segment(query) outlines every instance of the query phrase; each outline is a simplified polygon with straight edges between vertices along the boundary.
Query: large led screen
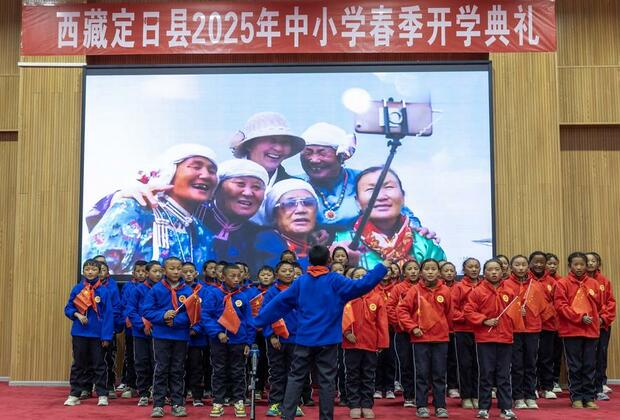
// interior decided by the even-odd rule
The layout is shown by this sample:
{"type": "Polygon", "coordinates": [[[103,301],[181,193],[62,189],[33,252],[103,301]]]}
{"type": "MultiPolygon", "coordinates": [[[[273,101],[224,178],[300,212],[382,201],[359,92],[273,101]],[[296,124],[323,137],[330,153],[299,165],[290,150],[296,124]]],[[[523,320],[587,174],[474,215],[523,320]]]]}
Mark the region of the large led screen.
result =
{"type": "Polygon", "coordinates": [[[82,259],[104,254],[114,275],[130,274],[134,262],[175,256],[200,266],[207,260],[246,261],[255,275],[261,265],[275,265],[284,249],[294,250],[303,266],[307,265],[307,250],[315,243],[347,247],[355,264],[370,267],[385,258],[401,264],[410,258],[450,260],[458,267],[467,256],[483,260],[493,255],[493,216],[490,63],[423,65],[137,68],[90,68],[86,71],[84,101],[81,248],[82,259]],[[391,149],[395,153],[381,189],[372,197],[391,149]]]}

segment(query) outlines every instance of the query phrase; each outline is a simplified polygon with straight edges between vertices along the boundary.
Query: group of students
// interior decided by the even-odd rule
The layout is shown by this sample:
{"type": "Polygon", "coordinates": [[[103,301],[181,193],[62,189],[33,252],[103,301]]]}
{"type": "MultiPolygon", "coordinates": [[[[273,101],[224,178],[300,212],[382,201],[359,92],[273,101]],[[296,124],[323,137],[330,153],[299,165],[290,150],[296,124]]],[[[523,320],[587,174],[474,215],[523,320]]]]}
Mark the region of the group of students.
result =
{"type": "Polygon", "coordinates": [[[101,258],[84,262],[82,281],[73,288],[64,311],[73,322],[73,362],[71,370],[71,393],[64,405],[76,405],[95,389],[101,406],[114,394],[114,335],[124,329],[126,348],[124,377],[127,387],[122,395],[130,397],[137,392],[139,406],[147,406],[152,395],[152,417],[163,417],[165,403],[171,403],[173,416],[186,416],[185,400],[191,396],[194,406],[201,406],[208,393],[213,395],[212,417],[223,416],[225,403],[233,402],[235,416],[246,416],[248,355],[252,343],[262,348],[257,380],[258,399],[269,383],[267,416],[303,416],[302,405],[312,405],[310,377],[319,378],[321,419],[333,416],[334,397],[350,408],[350,418],[374,418],[374,398],[395,398],[395,387],[403,391],[404,407],[416,408],[417,417],[430,417],[428,398],[431,387],[436,417],[447,418],[446,395],[462,399],[462,407],[479,409],[475,417],[488,419],[492,398],[496,393],[501,418],[517,418],[512,409],[537,409],[536,397],[557,398],[561,353],[565,353],[572,408],[597,408],[595,400],[608,399],[605,375],[609,330],[615,318],[615,301],[609,280],[600,273],[601,259],[597,253],[572,253],[568,258],[569,274],[561,279],[557,273],[558,257],[538,251],[529,256],[495,257],[482,265],[472,257],[463,262],[463,278],[457,281],[455,264],[432,259],[407,261],[403,266],[386,263],[387,271],[350,266],[345,248],[335,248],[326,267],[311,266],[298,284],[302,271],[292,252],[285,251],[276,267],[261,267],[254,284],[244,263],[204,262],[201,279],[193,263],[171,257],[162,262],[135,262],[132,280],[119,291],[101,258]],[[326,348],[337,353],[338,364],[320,363],[326,348]],[[323,296],[323,289],[313,289],[325,276],[330,293],[323,296]],[[332,373],[338,378],[338,393],[328,383],[332,373]],[[329,311],[336,311],[330,324],[322,320],[329,311]],[[344,283],[344,276],[356,281],[344,283]]]}

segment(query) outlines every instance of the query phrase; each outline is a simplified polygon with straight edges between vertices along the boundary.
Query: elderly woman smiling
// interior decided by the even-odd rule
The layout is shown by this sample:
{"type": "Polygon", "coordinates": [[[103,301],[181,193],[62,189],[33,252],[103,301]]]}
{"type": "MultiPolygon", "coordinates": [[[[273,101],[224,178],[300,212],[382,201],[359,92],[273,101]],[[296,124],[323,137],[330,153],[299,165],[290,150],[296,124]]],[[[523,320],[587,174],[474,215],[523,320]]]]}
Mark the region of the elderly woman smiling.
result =
{"type": "Polygon", "coordinates": [[[279,260],[280,254],[287,249],[295,252],[301,265],[304,269],[308,266],[307,254],[309,249],[312,245],[310,237],[316,226],[317,211],[318,203],[316,194],[311,185],[304,181],[292,178],[276,183],[268,193],[266,199],[266,215],[273,228],[262,232],[257,236],[256,247],[258,253],[257,258],[262,259],[265,264],[275,266],[279,260]]]}
{"type": "MultiPolygon", "coordinates": [[[[368,222],[362,229],[360,250],[356,251],[348,250],[349,254],[359,254],[361,266],[368,268],[383,260],[391,260],[401,265],[408,260],[414,257],[418,262],[430,257],[439,260],[447,258],[442,248],[431,240],[417,232],[413,223],[409,216],[403,212],[405,195],[400,178],[393,170],[389,170],[372,209],[368,222]]],[[[363,171],[358,175],[356,183],[356,201],[363,212],[368,206],[370,198],[376,186],[382,167],[371,167],[363,171]]],[[[351,231],[337,233],[335,243],[342,246],[349,243],[360,226],[361,215],[359,216],[351,231]]]]}
{"type": "Polygon", "coordinates": [[[215,153],[210,148],[195,144],[180,144],[165,151],[160,158],[158,169],[148,183],[152,185],[173,185],[167,191],[157,194],[158,206],[153,209],[142,206],[132,198],[124,198],[116,200],[92,231],[85,246],[84,257],[89,258],[99,254],[105,256],[113,273],[130,273],[135,261],[161,259],[171,256],[177,256],[185,261],[204,261],[214,257],[211,247],[211,234],[202,223],[193,216],[194,211],[204,202],[210,200],[218,182],[216,159],[215,153]]]}

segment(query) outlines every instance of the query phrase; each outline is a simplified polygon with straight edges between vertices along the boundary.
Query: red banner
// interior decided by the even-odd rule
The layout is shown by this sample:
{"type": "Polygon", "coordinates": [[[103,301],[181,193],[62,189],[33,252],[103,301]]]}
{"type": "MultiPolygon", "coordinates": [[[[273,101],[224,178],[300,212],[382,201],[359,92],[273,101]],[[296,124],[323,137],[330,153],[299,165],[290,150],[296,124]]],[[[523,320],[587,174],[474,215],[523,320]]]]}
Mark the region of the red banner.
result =
{"type": "Polygon", "coordinates": [[[555,0],[409,0],[315,0],[275,1],[258,4],[252,1],[191,3],[179,2],[148,4],[119,3],[109,4],[67,4],[51,6],[23,6],[21,55],[108,55],[133,54],[290,53],[465,52],[496,52],[555,51],[556,42],[555,0]]]}

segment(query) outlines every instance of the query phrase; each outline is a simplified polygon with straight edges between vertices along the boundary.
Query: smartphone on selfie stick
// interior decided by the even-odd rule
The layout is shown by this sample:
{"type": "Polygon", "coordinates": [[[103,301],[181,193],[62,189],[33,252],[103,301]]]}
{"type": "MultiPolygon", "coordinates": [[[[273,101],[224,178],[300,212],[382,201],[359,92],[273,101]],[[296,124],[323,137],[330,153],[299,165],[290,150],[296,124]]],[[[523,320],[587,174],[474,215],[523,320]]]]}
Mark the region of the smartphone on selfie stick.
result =
{"type": "Polygon", "coordinates": [[[397,148],[402,144],[400,140],[407,136],[432,136],[432,108],[430,103],[407,103],[403,101],[397,102],[390,98],[388,100],[376,101],[371,101],[369,109],[362,113],[356,114],[355,125],[355,131],[359,133],[374,134],[382,134],[387,138],[390,149],[388,157],[379,177],[377,185],[374,189],[349,248],[357,251],[361,239],[361,235],[369,218],[381,188],[396,152],[397,148]]]}

